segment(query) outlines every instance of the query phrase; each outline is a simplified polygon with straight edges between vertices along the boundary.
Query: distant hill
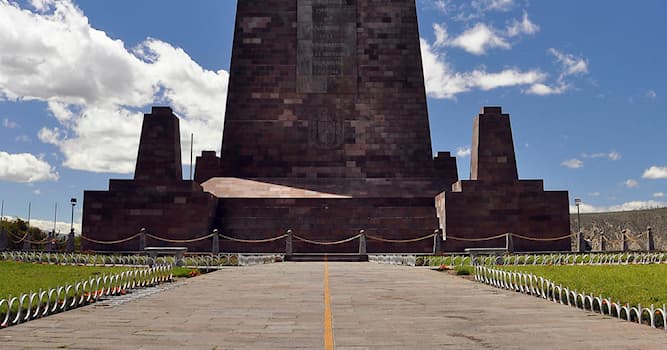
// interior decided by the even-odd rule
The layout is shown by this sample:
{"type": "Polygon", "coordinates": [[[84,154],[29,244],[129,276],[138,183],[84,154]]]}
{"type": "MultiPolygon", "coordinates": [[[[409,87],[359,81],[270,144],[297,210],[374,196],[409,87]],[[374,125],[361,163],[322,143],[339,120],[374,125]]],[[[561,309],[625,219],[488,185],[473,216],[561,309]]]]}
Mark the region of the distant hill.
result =
{"type": "MultiPolygon", "coordinates": [[[[599,247],[599,241],[600,233],[603,232],[608,241],[606,250],[621,250],[621,245],[620,239],[622,230],[625,230],[630,237],[630,241],[629,250],[636,250],[645,249],[647,227],[651,226],[656,249],[667,250],[667,208],[660,208],[654,209],[631,211],[599,213],[581,213],[581,228],[586,239],[592,240],[594,249],[599,247]]],[[[575,213],[570,215],[571,232],[577,232],[577,214],[575,213]]]]}

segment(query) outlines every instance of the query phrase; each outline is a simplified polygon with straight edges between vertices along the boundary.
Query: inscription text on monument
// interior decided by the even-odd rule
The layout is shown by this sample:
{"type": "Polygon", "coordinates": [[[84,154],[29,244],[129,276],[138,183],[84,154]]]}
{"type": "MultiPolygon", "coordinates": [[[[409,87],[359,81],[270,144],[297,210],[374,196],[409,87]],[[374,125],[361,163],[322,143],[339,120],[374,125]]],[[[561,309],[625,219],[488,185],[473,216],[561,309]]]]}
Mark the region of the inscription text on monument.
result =
{"type": "Polygon", "coordinates": [[[356,93],[357,86],[356,55],[356,0],[298,0],[298,37],[297,60],[297,93],[340,93],[351,94],[356,93]]]}

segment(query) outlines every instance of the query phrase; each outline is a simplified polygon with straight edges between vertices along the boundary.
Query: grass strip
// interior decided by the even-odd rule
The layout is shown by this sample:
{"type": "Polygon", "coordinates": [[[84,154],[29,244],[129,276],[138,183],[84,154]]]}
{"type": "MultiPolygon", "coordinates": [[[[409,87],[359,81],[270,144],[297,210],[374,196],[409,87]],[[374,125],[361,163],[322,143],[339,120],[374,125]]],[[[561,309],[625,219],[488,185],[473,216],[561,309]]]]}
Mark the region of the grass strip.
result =
{"type": "Polygon", "coordinates": [[[35,292],[37,291],[73,283],[87,279],[91,277],[106,274],[118,273],[124,271],[131,270],[131,268],[123,267],[99,267],[68,265],[58,265],[27,263],[8,261],[0,261],[0,299],[6,299],[10,296],[17,296],[31,291],[35,292]]]}
{"type": "Polygon", "coordinates": [[[663,304],[667,304],[667,265],[657,264],[647,265],[573,265],[531,266],[495,266],[499,268],[510,271],[520,271],[529,273],[549,279],[568,288],[596,296],[610,297],[614,301],[635,305],[640,304],[647,307],[651,304],[662,307],[663,304]]]}

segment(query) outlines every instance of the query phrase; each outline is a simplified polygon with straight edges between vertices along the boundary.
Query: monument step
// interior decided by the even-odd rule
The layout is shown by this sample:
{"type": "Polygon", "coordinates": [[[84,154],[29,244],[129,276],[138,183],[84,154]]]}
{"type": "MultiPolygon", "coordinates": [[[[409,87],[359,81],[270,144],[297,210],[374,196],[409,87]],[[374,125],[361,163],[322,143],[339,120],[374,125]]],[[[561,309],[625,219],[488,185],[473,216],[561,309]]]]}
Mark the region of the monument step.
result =
{"type": "Polygon", "coordinates": [[[317,262],[321,261],[338,262],[364,262],[368,261],[368,255],[351,254],[339,253],[296,253],[296,254],[288,255],[284,256],[286,261],[299,262],[317,262]]]}

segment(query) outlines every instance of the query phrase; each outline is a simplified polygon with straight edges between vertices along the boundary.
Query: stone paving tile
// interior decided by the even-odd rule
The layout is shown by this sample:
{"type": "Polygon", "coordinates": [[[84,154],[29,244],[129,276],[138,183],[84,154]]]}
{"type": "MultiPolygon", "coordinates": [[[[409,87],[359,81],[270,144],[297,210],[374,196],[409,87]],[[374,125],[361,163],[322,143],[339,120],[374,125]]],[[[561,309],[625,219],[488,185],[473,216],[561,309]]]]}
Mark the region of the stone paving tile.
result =
{"type": "MultiPolygon", "coordinates": [[[[333,331],[336,350],[389,349],[667,349],[667,334],[662,331],[574,309],[516,293],[500,290],[430,270],[363,263],[329,263],[333,331]]],[[[183,282],[180,286],[108,306],[88,306],[0,331],[0,349],[119,349],[123,350],[206,349],[323,349],[323,263],[282,263],[223,270],[183,282]]]]}

